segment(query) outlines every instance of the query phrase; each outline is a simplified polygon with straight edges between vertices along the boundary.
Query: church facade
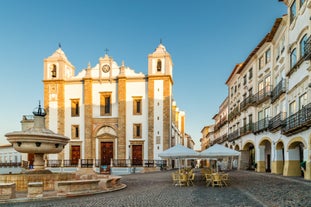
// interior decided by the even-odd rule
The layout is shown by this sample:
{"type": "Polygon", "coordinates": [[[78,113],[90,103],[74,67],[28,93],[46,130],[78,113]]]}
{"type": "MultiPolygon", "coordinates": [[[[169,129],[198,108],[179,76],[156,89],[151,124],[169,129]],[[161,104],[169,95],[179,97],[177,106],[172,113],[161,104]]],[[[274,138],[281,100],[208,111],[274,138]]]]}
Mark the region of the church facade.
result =
{"type": "Polygon", "coordinates": [[[75,68],[67,58],[63,51],[60,47],[49,57],[44,60],[44,107],[47,111],[46,126],[51,130],[71,138],[69,143],[61,154],[55,155],[49,155],[49,159],[69,159],[76,163],[80,159],[96,159],[101,160],[101,164],[110,164],[111,159],[131,159],[134,164],[141,164],[142,160],[159,160],[158,154],[176,144],[184,142],[185,134],[185,112],[179,112],[175,102],[172,97],[173,81],[173,65],[171,57],[163,45],[159,44],[153,53],[148,55],[148,74],[137,73],[123,63],[119,66],[108,54],[100,58],[97,64],[93,67],[89,64],[87,68],[75,75],[75,68]]]}

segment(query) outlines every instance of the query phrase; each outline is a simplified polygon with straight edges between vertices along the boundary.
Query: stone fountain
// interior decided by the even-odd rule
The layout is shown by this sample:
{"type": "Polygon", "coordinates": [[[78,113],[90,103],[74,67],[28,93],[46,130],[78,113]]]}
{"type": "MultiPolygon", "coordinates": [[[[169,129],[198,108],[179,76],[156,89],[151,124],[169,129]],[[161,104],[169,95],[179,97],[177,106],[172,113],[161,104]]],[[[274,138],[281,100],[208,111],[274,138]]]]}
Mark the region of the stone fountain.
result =
{"type": "Polygon", "coordinates": [[[19,174],[10,174],[0,176],[0,202],[4,200],[7,201],[12,199],[12,202],[16,202],[15,198],[39,199],[43,197],[56,196],[79,195],[85,195],[94,193],[109,192],[117,190],[124,189],[127,185],[120,183],[121,176],[100,175],[93,172],[88,174],[87,172],[65,173],[52,173],[51,171],[44,168],[44,155],[52,153],[60,153],[63,149],[70,139],[65,136],[57,134],[48,129],[45,128],[45,117],[46,113],[39,103],[39,106],[33,111],[34,117],[34,125],[32,128],[22,131],[11,132],[6,134],[7,139],[13,146],[16,151],[23,153],[34,153],[34,169],[26,170],[25,173],[19,174]],[[20,194],[21,198],[17,198],[15,191],[28,193],[26,195],[20,194]],[[45,190],[49,192],[44,192],[45,190]]]}
{"type": "Polygon", "coordinates": [[[34,116],[34,126],[28,130],[22,131],[17,131],[11,132],[6,134],[7,140],[12,144],[14,149],[19,152],[24,153],[34,153],[34,162],[33,169],[25,171],[27,173],[52,173],[48,170],[44,169],[44,154],[56,153],[60,153],[64,148],[64,146],[71,140],[67,137],[59,134],[57,134],[50,130],[45,128],[45,117],[46,113],[39,103],[39,107],[35,108],[33,112],[34,116]]]}

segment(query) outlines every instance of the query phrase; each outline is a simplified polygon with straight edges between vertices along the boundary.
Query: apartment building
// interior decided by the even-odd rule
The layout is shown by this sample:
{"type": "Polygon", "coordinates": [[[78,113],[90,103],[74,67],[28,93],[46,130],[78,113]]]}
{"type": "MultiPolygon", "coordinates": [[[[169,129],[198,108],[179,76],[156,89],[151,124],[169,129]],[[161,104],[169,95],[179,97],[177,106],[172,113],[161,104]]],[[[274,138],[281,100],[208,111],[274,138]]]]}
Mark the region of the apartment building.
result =
{"type": "MultiPolygon", "coordinates": [[[[270,172],[287,176],[299,176],[303,174],[306,179],[311,179],[311,107],[311,67],[310,63],[311,53],[311,18],[311,0],[286,0],[282,1],[288,8],[288,12],[283,17],[277,18],[268,34],[264,37],[243,62],[236,65],[226,82],[228,88],[227,125],[214,128],[215,143],[220,143],[228,147],[241,151],[240,169],[255,169],[259,172],[270,172]],[[216,131],[227,126],[228,136],[221,138],[222,134],[216,131]]],[[[214,116],[215,126],[219,125],[220,116],[214,116]]]]}

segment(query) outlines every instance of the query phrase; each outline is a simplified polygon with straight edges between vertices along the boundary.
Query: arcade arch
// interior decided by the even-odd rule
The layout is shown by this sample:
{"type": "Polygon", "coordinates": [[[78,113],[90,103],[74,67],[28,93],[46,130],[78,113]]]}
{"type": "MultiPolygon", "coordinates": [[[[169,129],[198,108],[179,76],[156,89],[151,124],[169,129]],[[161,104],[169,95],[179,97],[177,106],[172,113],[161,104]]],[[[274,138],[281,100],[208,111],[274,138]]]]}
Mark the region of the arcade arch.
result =
{"type": "Polygon", "coordinates": [[[240,165],[240,169],[245,170],[254,170],[255,168],[255,147],[252,141],[247,141],[242,148],[241,153],[240,165]]]}
{"type": "Polygon", "coordinates": [[[288,145],[287,146],[287,152],[286,150],[287,155],[287,159],[285,160],[284,171],[283,175],[286,176],[302,176],[301,165],[302,162],[307,160],[307,144],[306,144],[304,139],[300,137],[296,137],[289,141],[288,145]]]}
{"type": "Polygon", "coordinates": [[[257,153],[257,172],[271,172],[271,139],[267,137],[264,137],[259,143],[259,145],[257,153]]]}

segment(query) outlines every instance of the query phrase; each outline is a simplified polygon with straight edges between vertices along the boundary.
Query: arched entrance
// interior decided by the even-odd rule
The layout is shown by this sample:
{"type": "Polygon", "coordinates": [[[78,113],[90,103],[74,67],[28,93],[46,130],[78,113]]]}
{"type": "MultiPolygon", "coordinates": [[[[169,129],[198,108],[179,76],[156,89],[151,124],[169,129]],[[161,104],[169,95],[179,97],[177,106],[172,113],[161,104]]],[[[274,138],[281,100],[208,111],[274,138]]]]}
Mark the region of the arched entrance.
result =
{"type": "Polygon", "coordinates": [[[301,138],[295,138],[289,142],[287,152],[288,158],[285,162],[284,171],[283,175],[286,176],[302,176],[303,174],[301,170],[301,163],[306,160],[307,156],[305,156],[307,152],[306,146],[303,139],[301,138]]]}
{"type": "Polygon", "coordinates": [[[257,172],[271,172],[271,142],[267,139],[265,139],[260,142],[258,151],[257,168],[257,172]]]}
{"type": "Polygon", "coordinates": [[[105,173],[109,173],[110,171],[110,165],[111,161],[115,156],[117,152],[116,145],[115,147],[116,143],[117,134],[115,130],[112,127],[108,126],[103,126],[97,131],[96,136],[96,140],[97,158],[99,161],[101,168],[100,166],[100,171],[105,173]]]}
{"type": "Polygon", "coordinates": [[[272,143],[274,144],[274,158],[272,162],[272,173],[279,174],[283,174],[284,166],[284,146],[283,142],[280,141],[276,143],[272,143]]]}
{"type": "Polygon", "coordinates": [[[253,143],[249,142],[247,142],[242,149],[241,152],[240,169],[245,170],[254,170],[255,168],[255,148],[253,143]]]}

